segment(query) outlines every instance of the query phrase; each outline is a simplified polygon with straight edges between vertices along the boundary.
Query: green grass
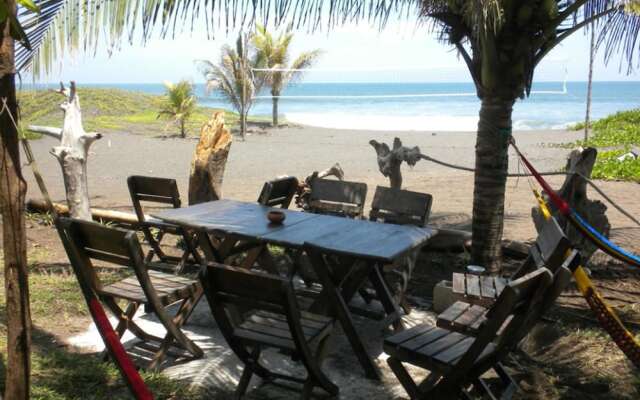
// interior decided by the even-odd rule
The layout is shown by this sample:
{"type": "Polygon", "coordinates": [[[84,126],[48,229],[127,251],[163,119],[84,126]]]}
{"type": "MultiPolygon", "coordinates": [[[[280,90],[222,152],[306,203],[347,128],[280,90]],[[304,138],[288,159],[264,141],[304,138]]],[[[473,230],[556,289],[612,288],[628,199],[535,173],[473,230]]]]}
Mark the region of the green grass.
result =
{"type": "MultiPolygon", "coordinates": [[[[122,132],[154,136],[175,135],[179,134],[179,128],[164,119],[158,119],[158,115],[164,96],[153,95],[116,89],[78,88],[82,110],[84,128],[88,131],[96,131],[101,133],[122,132]]],[[[64,101],[63,97],[55,92],[42,90],[36,91],[28,90],[19,92],[19,101],[21,113],[21,124],[25,133],[32,139],[40,137],[38,134],[30,133],[25,129],[28,125],[37,125],[61,127],[63,120],[63,112],[60,108],[60,104],[64,101]]],[[[214,111],[221,111],[217,109],[202,107],[197,107],[196,111],[186,125],[188,136],[198,136],[203,123],[209,119],[214,111]]],[[[238,124],[239,114],[224,110],[226,126],[233,128],[238,124]]],[[[264,122],[265,118],[250,118],[250,122],[264,122]]]]}
{"type": "MultiPolygon", "coordinates": [[[[28,253],[30,276],[30,303],[33,323],[32,370],[31,394],[33,399],[48,400],[70,400],[93,399],[99,400],[122,399],[130,399],[131,396],[115,365],[110,362],[103,362],[98,354],[84,354],[64,346],[60,346],[51,331],[63,328],[69,324],[78,325],[78,317],[88,324],[89,314],[85,302],[78,287],[76,279],[69,266],[47,263],[48,257],[46,251],[35,248],[28,253]]],[[[141,372],[143,379],[157,399],[189,400],[201,398],[201,394],[184,384],[157,373],[141,372]]],[[[6,313],[4,283],[0,287],[0,348],[3,354],[6,347],[6,313]]],[[[100,269],[98,273],[105,284],[124,277],[122,270],[100,269]]],[[[5,376],[4,364],[0,362],[0,393],[4,392],[5,376]]]]}
{"type": "MultiPolygon", "coordinates": [[[[629,159],[622,161],[617,161],[618,157],[628,152],[632,146],[640,146],[640,108],[631,110],[619,112],[593,122],[590,138],[586,141],[582,140],[575,142],[571,146],[587,146],[600,148],[594,169],[592,176],[599,179],[612,180],[619,180],[640,182],[640,159],[633,160],[629,159]]],[[[584,122],[569,128],[576,130],[584,129],[584,122]]]]}

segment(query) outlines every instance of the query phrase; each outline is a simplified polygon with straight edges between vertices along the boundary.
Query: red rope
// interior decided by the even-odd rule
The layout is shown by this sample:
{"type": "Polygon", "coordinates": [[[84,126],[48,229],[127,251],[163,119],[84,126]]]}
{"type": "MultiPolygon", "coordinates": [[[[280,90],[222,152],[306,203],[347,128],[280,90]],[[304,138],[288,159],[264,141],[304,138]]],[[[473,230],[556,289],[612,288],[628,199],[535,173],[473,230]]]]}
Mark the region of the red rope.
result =
{"type": "Polygon", "coordinates": [[[106,346],[110,354],[114,359],[129,387],[137,400],[153,400],[153,395],[147,387],[138,372],[135,366],[127,354],[120,341],[120,339],[112,327],[99,301],[94,297],[89,300],[89,307],[97,327],[102,336],[106,346]]]}

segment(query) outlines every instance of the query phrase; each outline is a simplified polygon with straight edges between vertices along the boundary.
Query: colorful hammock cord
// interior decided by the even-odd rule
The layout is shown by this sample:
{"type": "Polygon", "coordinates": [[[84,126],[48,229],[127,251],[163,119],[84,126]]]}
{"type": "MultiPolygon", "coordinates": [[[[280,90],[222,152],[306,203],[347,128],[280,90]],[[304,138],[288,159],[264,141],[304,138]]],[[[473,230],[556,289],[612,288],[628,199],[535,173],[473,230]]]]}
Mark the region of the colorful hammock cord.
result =
{"type": "MultiPolygon", "coordinates": [[[[604,299],[597,291],[583,267],[579,265],[573,272],[576,285],[583,296],[594,313],[600,325],[610,336],[619,348],[636,367],[640,369],[640,343],[631,332],[626,329],[622,322],[611,307],[606,304],[604,299]]],[[[533,192],[544,218],[548,219],[552,217],[551,213],[545,200],[534,187],[533,192]]]]}
{"type": "Polygon", "coordinates": [[[533,166],[520,151],[512,139],[511,144],[524,164],[547,194],[552,202],[558,209],[562,215],[566,217],[573,226],[577,229],[598,248],[609,255],[627,264],[640,268],[640,256],[634,254],[616,245],[596,230],[583,218],[561,197],[550,186],[533,166]]]}

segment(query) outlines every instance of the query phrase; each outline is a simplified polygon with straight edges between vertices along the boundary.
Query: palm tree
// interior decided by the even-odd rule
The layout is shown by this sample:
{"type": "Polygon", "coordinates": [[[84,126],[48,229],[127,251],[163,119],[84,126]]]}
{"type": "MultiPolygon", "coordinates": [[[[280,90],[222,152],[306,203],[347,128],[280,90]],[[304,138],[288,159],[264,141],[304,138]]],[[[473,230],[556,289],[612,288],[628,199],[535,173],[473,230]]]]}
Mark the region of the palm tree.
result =
{"type": "Polygon", "coordinates": [[[197,60],[198,65],[206,80],[208,90],[215,90],[222,94],[238,112],[240,117],[240,133],[243,140],[245,139],[246,131],[247,116],[254,100],[254,94],[259,90],[260,84],[254,78],[253,69],[256,65],[256,59],[249,54],[248,37],[241,32],[237,39],[235,49],[227,45],[222,48],[221,58],[218,64],[205,60],[197,60]]]}
{"type": "Polygon", "coordinates": [[[295,80],[301,78],[303,69],[308,68],[315,62],[321,53],[320,49],[302,53],[288,67],[289,57],[289,46],[293,38],[293,32],[289,29],[279,35],[275,38],[269,33],[263,25],[256,24],[256,32],[252,37],[252,42],[255,47],[257,52],[258,64],[272,71],[261,71],[265,84],[270,87],[272,98],[272,126],[278,126],[278,108],[279,96],[284,88],[295,80]]]}
{"type": "Polygon", "coordinates": [[[196,97],[193,93],[193,86],[188,80],[183,80],[175,84],[168,82],[165,83],[167,97],[162,108],[158,114],[158,118],[163,117],[171,118],[170,122],[179,126],[182,138],[186,137],[185,123],[190,118],[194,111],[196,106],[196,97]]]}

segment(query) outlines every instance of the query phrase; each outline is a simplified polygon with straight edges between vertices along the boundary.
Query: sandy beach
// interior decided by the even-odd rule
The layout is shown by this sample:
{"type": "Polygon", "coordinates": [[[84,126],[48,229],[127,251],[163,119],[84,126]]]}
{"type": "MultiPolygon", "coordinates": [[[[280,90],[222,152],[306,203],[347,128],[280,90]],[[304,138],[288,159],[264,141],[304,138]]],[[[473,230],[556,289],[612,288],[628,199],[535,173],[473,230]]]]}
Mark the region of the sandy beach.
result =
{"type": "MultiPolygon", "coordinates": [[[[303,178],[316,170],[322,170],[339,161],[347,180],[366,182],[369,189],[368,200],[372,198],[376,185],[388,185],[388,180],[378,171],[374,149],[367,143],[371,139],[391,143],[397,135],[405,145],[418,145],[423,153],[448,162],[468,166],[474,166],[475,132],[375,132],[304,127],[287,127],[267,130],[265,134],[250,134],[245,142],[235,137],[224,177],[224,197],[249,201],[256,199],[263,182],[279,175],[292,175],[303,178]]],[[[130,210],[130,203],[125,177],[135,174],[176,178],[185,203],[190,165],[196,143],[195,139],[167,139],[127,134],[110,134],[94,144],[89,162],[89,183],[92,205],[130,210]]],[[[470,226],[473,189],[473,175],[469,172],[453,170],[427,161],[422,161],[413,168],[403,166],[404,188],[431,193],[434,197],[431,223],[440,226],[451,226],[464,229],[470,226]]],[[[569,149],[558,147],[553,145],[573,141],[581,137],[581,132],[550,130],[516,132],[514,135],[522,150],[540,171],[554,171],[564,166],[569,149]]],[[[534,229],[530,217],[530,209],[535,204],[526,178],[510,178],[507,185],[505,237],[516,240],[526,240],[534,237],[534,229]]],[[[65,199],[60,167],[49,151],[57,142],[53,139],[47,137],[31,142],[35,156],[53,198],[57,200],[65,199]]],[[[598,182],[599,186],[632,214],[640,215],[640,203],[635,200],[640,193],[640,185],[634,183],[612,182],[598,182]]],[[[615,239],[617,230],[633,226],[623,215],[610,208],[608,215],[614,229],[612,233],[615,239]]],[[[41,198],[30,169],[24,169],[29,186],[28,197],[41,198]]],[[[521,171],[514,153],[510,151],[510,171],[521,171]]],[[[548,177],[554,185],[560,185],[564,177],[548,177]]],[[[597,193],[591,193],[592,198],[598,198],[597,193]]]]}

